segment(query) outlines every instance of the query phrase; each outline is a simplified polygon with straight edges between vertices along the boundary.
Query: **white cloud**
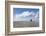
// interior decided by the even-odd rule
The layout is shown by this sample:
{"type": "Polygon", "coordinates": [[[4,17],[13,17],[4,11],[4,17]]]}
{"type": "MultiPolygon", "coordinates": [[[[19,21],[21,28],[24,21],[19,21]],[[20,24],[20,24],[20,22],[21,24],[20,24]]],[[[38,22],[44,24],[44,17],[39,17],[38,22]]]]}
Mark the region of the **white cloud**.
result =
{"type": "Polygon", "coordinates": [[[34,12],[24,11],[23,13],[19,14],[15,14],[14,18],[12,19],[15,21],[24,21],[29,19],[25,19],[21,17],[32,16],[36,18],[38,17],[38,12],[36,15],[34,12]]]}
{"type": "Polygon", "coordinates": [[[32,12],[26,11],[20,14],[18,14],[14,15],[18,18],[19,17],[25,17],[31,15],[29,16],[33,15],[31,16],[36,15],[32,12]]]}
{"type": "Polygon", "coordinates": [[[40,17],[39,16],[39,12],[38,11],[35,17],[36,18],[40,17]]]}

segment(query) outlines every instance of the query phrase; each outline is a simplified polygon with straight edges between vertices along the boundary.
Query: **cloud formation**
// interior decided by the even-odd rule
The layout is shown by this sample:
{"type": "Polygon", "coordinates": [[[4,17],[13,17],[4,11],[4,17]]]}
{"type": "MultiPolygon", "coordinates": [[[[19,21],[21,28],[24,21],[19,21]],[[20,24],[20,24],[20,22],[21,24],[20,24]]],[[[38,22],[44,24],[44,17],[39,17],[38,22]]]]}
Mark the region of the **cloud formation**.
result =
{"type": "MultiPolygon", "coordinates": [[[[39,13],[37,12],[36,14],[34,12],[24,11],[23,13],[20,13],[20,14],[15,14],[15,16],[13,17],[13,21],[25,21],[28,20],[28,19],[25,18],[25,17],[27,17],[27,16],[32,16],[32,18],[34,20],[34,18],[40,17],[38,16],[39,13]],[[23,16],[24,18],[22,18],[23,16]]],[[[30,20],[30,19],[29,20],[30,20]]]]}

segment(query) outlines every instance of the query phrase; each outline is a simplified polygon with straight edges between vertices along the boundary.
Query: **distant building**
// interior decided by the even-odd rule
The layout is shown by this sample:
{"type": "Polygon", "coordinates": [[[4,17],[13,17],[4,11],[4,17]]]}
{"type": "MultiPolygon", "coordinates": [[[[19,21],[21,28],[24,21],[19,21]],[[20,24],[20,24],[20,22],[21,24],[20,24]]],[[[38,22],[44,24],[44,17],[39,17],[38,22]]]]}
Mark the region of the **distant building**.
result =
{"type": "Polygon", "coordinates": [[[32,18],[30,21],[32,22],[32,18]]]}

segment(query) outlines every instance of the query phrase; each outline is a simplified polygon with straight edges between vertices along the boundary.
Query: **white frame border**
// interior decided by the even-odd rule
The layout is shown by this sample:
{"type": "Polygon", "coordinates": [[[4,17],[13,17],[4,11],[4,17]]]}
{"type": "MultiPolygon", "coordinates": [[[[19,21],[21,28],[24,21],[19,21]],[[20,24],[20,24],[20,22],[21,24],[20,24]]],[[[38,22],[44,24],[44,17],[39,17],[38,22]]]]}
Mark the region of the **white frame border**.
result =
{"type": "Polygon", "coordinates": [[[33,31],[38,30],[42,30],[42,13],[41,15],[42,11],[42,6],[31,6],[33,5],[28,6],[24,5],[26,6],[22,5],[10,5],[10,30],[11,32],[22,31],[33,31]],[[39,27],[31,27],[19,28],[13,28],[13,8],[39,8],[40,10],[40,14],[39,12],[40,17],[39,22],[39,27]]]}

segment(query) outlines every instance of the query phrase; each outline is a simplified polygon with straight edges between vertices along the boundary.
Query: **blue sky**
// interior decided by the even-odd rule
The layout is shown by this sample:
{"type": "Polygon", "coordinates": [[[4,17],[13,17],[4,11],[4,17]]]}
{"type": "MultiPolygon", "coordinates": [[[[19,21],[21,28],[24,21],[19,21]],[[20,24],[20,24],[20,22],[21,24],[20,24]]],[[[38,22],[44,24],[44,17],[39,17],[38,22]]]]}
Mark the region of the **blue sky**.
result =
{"type": "Polygon", "coordinates": [[[23,12],[23,11],[27,11],[32,12],[32,10],[35,14],[36,13],[40,10],[38,9],[32,8],[34,9],[30,8],[13,8],[13,14],[19,14],[23,12]]]}
{"type": "Polygon", "coordinates": [[[13,20],[16,21],[28,21],[26,20],[30,21],[28,20],[33,19],[39,17],[38,15],[39,13],[39,9],[33,8],[13,8],[13,18],[14,16],[13,20]],[[33,16],[33,17],[32,18],[32,16],[33,16]]]}

